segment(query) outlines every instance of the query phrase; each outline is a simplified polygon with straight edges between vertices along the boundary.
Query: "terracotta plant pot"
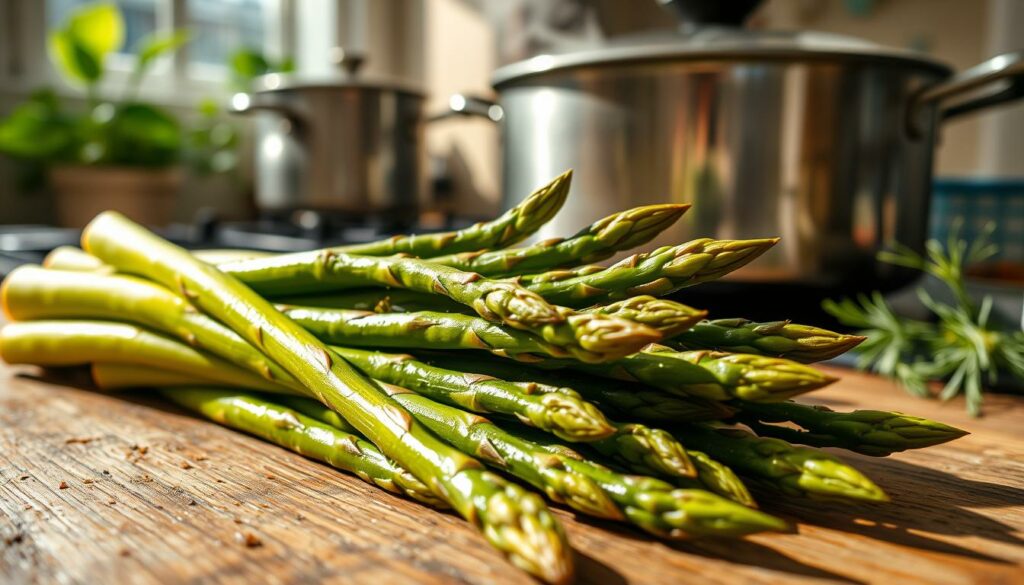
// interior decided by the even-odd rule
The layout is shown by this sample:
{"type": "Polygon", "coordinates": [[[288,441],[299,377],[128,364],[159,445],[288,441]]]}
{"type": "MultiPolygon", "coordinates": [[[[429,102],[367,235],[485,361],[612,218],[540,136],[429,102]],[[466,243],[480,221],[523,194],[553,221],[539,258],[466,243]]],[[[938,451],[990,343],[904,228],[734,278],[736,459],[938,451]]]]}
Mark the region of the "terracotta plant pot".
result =
{"type": "Polygon", "coordinates": [[[172,220],[176,200],[183,181],[183,174],[181,168],[151,169],[124,167],[80,166],[58,166],[50,170],[50,181],[55,194],[57,219],[60,225],[66,227],[82,227],[100,212],[110,209],[119,211],[134,220],[145,225],[163,226],[172,220]]]}

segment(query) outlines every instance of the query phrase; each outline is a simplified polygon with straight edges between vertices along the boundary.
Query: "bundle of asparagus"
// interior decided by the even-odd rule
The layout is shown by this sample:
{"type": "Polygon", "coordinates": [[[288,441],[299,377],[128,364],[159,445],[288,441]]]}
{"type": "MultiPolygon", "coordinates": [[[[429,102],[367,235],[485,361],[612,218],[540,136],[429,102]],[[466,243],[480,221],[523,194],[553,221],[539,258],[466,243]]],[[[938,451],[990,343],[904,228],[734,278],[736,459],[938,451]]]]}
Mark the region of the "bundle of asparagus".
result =
{"type": "Polygon", "coordinates": [[[760,510],[743,481],[762,487],[766,496],[885,501],[884,490],[822,446],[879,456],[944,443],[965,433],[934,421],[881,411],[836,412],[789,401],[836,379],[806,364],[835,357],[863,339],[784,321],[757,324],[741,318],[707,319],[709,311],[658,297],[725,275],[770,249],[776,239],[725,241],[702,239],[631,256],[608,267],[592,264],[647,243],[686,212],[685,205],[656,205],[627,210],[597,222],[568,238],[512,248],[553,217],[565,200],[571,174],[565,173],[501,217],[457,232],[404,236],[367,244],[280,256],[219,251],[186,253],[112,211],[99,215],[83,233],[82,248],[57,249],[41,267],[20,267],[3,282],[0,297],[10,323],[0,331],[0,354],[7,362],[52,367],[90,366],[98,390],[156,388],[165,399],[222,425],[245,432],[351,473],[386,490],[463,516],[516,565],[552,584],[572,580],[572,557],[564,533],[540,496],[502,478],[510,475],[553,501],[589,515],[630,523],[659,538],[742,535],[787,529],[784,522],[760,510]]]}

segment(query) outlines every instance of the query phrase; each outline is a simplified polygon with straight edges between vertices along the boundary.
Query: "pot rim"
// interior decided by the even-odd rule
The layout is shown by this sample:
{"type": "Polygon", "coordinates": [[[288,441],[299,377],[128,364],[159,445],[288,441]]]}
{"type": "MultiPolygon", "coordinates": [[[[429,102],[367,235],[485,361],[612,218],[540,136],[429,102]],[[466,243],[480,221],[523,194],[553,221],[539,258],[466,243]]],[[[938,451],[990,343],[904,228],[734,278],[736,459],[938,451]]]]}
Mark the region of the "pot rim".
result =
{"type": "Polygon", "coordinates": [[[291,74],[271,73],[260,76],[253,80],[250,89],[251,93],[267,93],[309,89],[352,89],[364,91],[392,92],[421,98],[425,97],[425,91],[413,84],[394,79],[376,78],[366,78],[362,76],[332,75],[310,76],[291,74]]]}
{"type": "Polygon", "coordinates": [[[852,63],[925,70],[948,78],[954,71],[946,64],[911,51],[883,48],[865,51],[863,47],[851,48],[836,47],[827,49],[790,46],[779,47],[742,45],[698,47],[671,43],[593,49],[558,55],[541,55],[501,67],[492,74],[491,83],[495,89],[526,79],[550,73],[562,72],[576,69],[610,67],[651,63],[656,64],[668,62],[684,63],[693,62],[788,62],[792,64],[830,62],[842,64],[852,63]]]}

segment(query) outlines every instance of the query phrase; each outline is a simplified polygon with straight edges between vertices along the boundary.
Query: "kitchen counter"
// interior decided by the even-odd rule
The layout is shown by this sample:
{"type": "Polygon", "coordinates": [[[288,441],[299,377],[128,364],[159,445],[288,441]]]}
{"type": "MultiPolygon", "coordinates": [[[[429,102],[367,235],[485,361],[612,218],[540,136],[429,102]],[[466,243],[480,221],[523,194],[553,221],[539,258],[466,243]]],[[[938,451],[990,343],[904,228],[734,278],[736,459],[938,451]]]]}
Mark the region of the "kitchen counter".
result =
{"type": "MultiPolygon", "coordinates": [[[[358,583],[531,583],[531,579],[501,559],[470,526],[453,515],[430,510],[287,451],[193,417],[141,395],[118,397],[62,385],[63,381],[38,377],[37,369],[0,365],[0,581],[11,583],[149,583],[222,581],[271,583],[322,580],[358,583]]],[[[672,543],[657,541],[630,527],[584,519],[559,510],[577,555],[579,582],[596,584],[709,582],[720,583],[1008,583],[1024,582],[1024,398],[989,396],[984,419],[970,420],[959,400],[946,405],[910,398],[885,380],[835,369],[845,379],[813,395],[815,401],[844,409],[867,407],[900,410],[945,421],[972,431],[971,435],[947,445],[883,459],[848,456],[892,496],[886,505],[847,505],[786,500],[758,493],[762,507],[797,524],[795,534],[758,535],[743,541],[707,540],[672,543]]]]}

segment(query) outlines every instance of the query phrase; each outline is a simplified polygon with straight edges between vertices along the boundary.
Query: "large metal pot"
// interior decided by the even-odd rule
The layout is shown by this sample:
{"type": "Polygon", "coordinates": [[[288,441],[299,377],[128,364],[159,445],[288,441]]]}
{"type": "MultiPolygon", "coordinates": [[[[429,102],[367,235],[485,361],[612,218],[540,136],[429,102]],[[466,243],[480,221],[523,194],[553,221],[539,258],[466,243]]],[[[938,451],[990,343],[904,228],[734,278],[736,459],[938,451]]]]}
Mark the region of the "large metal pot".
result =
{"type": "Polygon", "coordinates": [[[894,239],[920,251],[926,239],[933,153],[938,121],[1021,95],[1024,62],[1019,54],[999,56],[954,77],[947,66],[920,55],[822,34],[755,34],[728,28],[703,28],[685,38],[628,44],[563,55],[538,57],[499,69],[492,78],[504,112],[504,191],[507,206],[568,167],[576,170],[566,208],[539,234],[541,238],[572,233],[582,225],[625,207],[667,201],[694,203],[687,217],[657,240],[662,245],[698,237],[745,238],[780,235],[783,242],[761,259],[731,276],[736,279],[834,291],[896,287],[906,282],[907,272],[875,262],[876,251],[894,239]],[[1002,81],[1006,90],[979,97],[969,94],[1002,81]]]}
{"type": "Polygon", "coordinates": [[[361,216],[386,214],[391,220],[410,221],[415,218],[418,204],[425,195],[426,182],[423,134],[423,94],[415,88],[393,81],[368,79],[356,73],[361,60],[349,57],[343,64],[349,69],[327,78],[307,78],[273,73],[257,79],[250,94],[236,94],[231,103],[235,112],[257,112],[255,143],[255,179],[256,203],[260,210],[269,212],[308,209],[348,213],[361,216]]]}

